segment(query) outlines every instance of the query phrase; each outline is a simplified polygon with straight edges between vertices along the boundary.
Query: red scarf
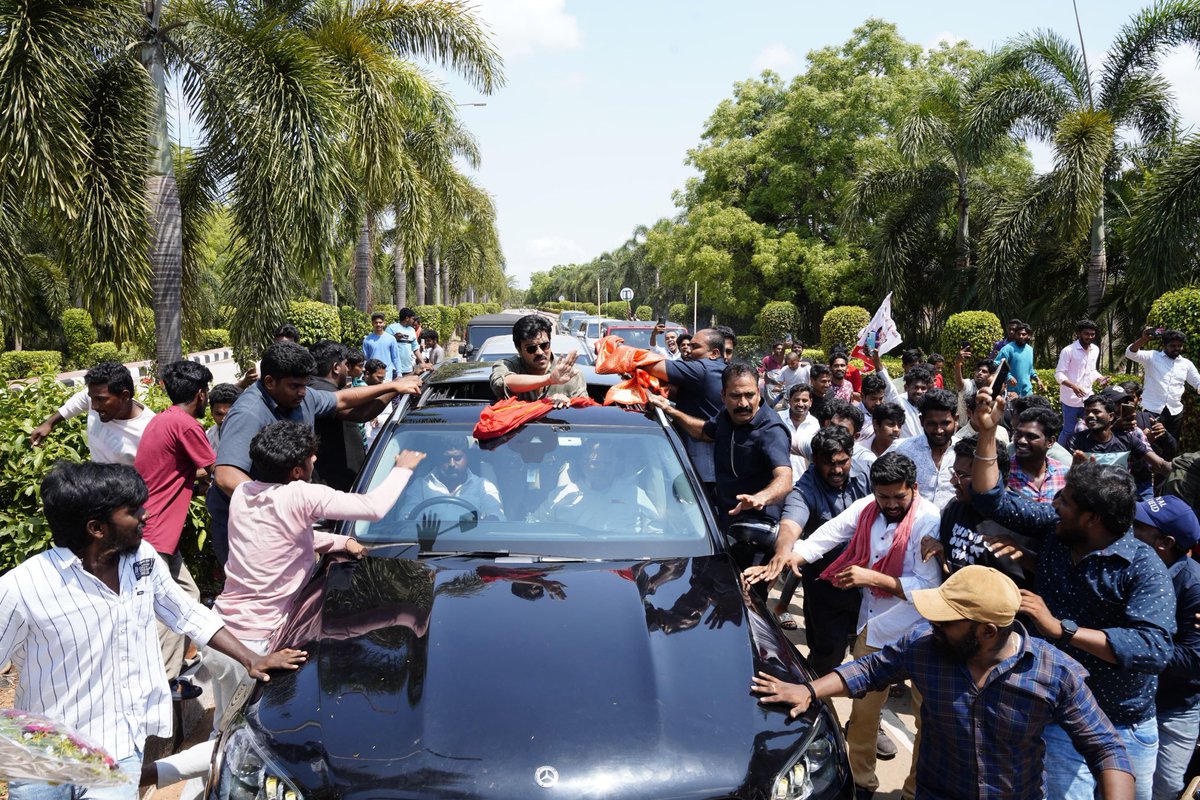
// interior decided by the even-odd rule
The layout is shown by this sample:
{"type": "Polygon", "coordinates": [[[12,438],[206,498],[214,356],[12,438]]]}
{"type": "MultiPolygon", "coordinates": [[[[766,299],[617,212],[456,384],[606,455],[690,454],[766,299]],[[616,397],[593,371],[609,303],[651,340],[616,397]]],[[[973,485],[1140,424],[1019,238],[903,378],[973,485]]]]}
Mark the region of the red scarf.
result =
{"type": "MultiPolygon", "coordinates": [[[[871,551],[871,528],[880,511],[876,501],[872,500],[863,510],[859,516],[856,529],[847,547],[835,561],[821,573],[820,578],[832,583],[836,575],[848,567],[853,566],[867,567],[871,551]]],[[[894,578],[901,576],[905,554],[921,497],[914,491],[912,504],[896,529],[891,546],[887,552],[869,568],[894,578]]],[[[877,597],[886,597],[890,593],[874,587],[870,590],[877,597]]]]}
{"type": "MultiPolygon", "coordinates": [[[[484,408],[472,433],[478,441],[483,441],[499,438],[529,422],[545,416],[554,410],[553,403],[548,397],[534,401],[524,401],[513,397],[497,402],[484,408]]],[[[598,405],[588,397],[576,397],[570,399],[570,409],[598,405]]]]}
{"type": "Polygon", "coordinates": [[[632,376],[609,388],[603,405],[646,405],[649,393],[665,394],[657,379],[643,368],[665,360],[664,356],[647,350],[625,346],[622,338],[613,335],[602,338],[597,345],[597,359],[595,369],[598,374],[628,374],[632,376]]]}

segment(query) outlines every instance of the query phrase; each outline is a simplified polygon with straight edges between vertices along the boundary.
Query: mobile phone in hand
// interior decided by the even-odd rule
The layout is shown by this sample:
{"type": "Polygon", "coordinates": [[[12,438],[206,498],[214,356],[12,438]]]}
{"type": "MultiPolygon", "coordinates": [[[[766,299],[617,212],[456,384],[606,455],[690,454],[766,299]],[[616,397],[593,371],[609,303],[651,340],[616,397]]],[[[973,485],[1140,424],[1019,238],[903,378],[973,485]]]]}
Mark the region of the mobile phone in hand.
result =
{"type": "Polygon", "coordinates": [[[1006,358],[1002,358],[1000,362],[996,375],[994,377],[991,387],[993,399],[1005,396],[1010,372],[1009,364],[1006,358]]]}

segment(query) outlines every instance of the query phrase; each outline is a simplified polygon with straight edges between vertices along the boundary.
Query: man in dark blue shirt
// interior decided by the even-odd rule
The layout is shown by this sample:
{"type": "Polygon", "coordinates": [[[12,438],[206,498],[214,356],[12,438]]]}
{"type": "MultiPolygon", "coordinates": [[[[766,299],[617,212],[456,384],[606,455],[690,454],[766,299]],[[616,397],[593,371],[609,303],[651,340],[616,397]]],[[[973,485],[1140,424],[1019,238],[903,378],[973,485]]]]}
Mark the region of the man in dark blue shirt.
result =
{"type": "Polygon", "coordinates": [[[1200,524],[1190,506],[1178,497],[1166,496],[1138,503],[1133,526],[1135,536],[1155,550],[1167,567],[1176,595],[1176,630],[1171,658],[1160,677],[1156,698],[1159,749],[1153,787],[1153,800],[1176,800],[1185,787],[1186,771],[1200,735],[1200,632],[1195,623],[1200,614],[1200,564],[1189,557],[1189,550],[1200,542],[1200,524]]]}
{"type": "MultiPolygon", "coordinates": [[[[707,421],[719,414],[723,407],[721,376],[727,365],[724,357],[726,338],[723,333],[714,329],[702,329],[684,345],[684,359],[663,361],[645,368],[651,374],[675,388],[675,399],[678,409],[686,415],[707,421]]],[[[716,478],[712,443],[685,436],[684,445],[701,480],[712,490],[716,478]]]]}
{"type": "MultiPolygon", "coordinates": [[[[713,443],[716,509],[720,526],[734,542],[731,551],[740,570],[770,558],[774,551],[775,529],[780,518],[782,502],[793,485],[788,430],[776,412],[761,406],[755,369],[744,363],[736,363],[726,367],[722,375],[723,410],[706,421],[670,406],[663,398],[654,396],[654,401],[689,437],[713,443]]],[[[764,582],[757,589],[765,601],[768,585],[764,582]]]]}
{"type": "MultiPolygon", "coordinates": [[[[979,512],[1016,532],[1041,541],[1035,585],[1038,593],[1023,591],[1021,608],[1042,636],[1078,660],[1088,672],[1087,684],[1124,741],[1134,768],[1138,800],[1148,800],[1157,760],[1158,739],[1154,701],[1158,675],[1166,666],[1171,655],[1176,613],[1174,590],[1160,558],[1130,532],[1136,501],[1134,482],[1125,469],[1088,461],[1073,468],[1051,507],[1002,489],[997,463],[995,431],[1003,416],[1004,399],[993,402],[989,386],[978,391],[973,422],[979,436],[972,472],[972,501],[979,512]]],[[[1048,797],[1091,799],[1096,784],[1084,760],[1060,726],[1050,726],[1045,732],[1048,797]]]]}
{"type": "Polygon", "coordinates": [[[933,800],[1038,800],[1062,797],[1044,788],[1041,732],[1053,723],[1062,726],[1085,755],[1090,769],[1098,775],[1106,800],[1127,800],[1135,795],[1131,767],[1122,742],[1084,682],[1080,665],[1051,645],[1029,635],[1015,617],[1022,601],[1015,583],[994,569],[971,564],[954,574],[938,588],[913,591],[912,600],[918,612],[933,626],[917,625],[899,641],[842,666],[810,683],[793,684],[760,671],[750,687],[765,704],[788,704],[792,718],[804,713],[815,700],[882,689],[895,681],[911,679],[924,698],[920,711],[923,742],[916,757],[916,796],[933,800]]]}
{"type": "Polygon", "coordinates": [[[367,421],[375,418],[396,394],[415,394],[420,392],[421,379],[413,376],[398,378],[373,386],[354,387],[335,392],[309,388],[309,383],[316,371],[316,361],[308,350],[290,341],[282,341],[269,346],[263,353],[260,366],[261,378],[238,397],[222,424],[220,446],[217,452],[215,479],[206,496],[206,503],[213,520],[212,537],[218,559],[223,565],[228,555],[227,524],[230,497],[238,485],[251,479],[250,443],[256,434],[267,425],[283,420],[297,421],[312,428],[315,419],[335,416],[347,421],[367,421]]]}

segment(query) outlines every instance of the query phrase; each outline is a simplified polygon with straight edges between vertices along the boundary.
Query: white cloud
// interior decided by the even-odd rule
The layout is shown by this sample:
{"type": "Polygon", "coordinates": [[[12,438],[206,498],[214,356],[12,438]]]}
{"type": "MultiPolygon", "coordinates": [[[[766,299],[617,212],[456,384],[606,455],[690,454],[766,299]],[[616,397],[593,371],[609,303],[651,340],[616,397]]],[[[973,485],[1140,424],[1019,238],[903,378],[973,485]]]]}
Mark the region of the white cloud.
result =
{"type": "Polygon", "coordinates": [[[510,58],[528,55],[538,50],[566,50],[578,48],[582,43],[582,36],[576,18],[565,11],[565,0],[478,0],[478,8],[482,18],[494,34],[494,40],[503,57],[510,58]]]}
{"type": "Polygon", "coordinates": [[[752,70],[756,74],[768,69],[784,75],[795,71],[798,62],[794,54],[785,45],[777,43],[766,46],[756,57],[752,65],[752,70]]]}
{"type": "Polygon", "coordinates": [[[1182,127],[1186,130],[1190,128],[1192,133],[1200,132],[1200,67],[1197,63],[1197,52],[1190,44],[1175,49],[1160,61],[1160,73],[1172,84],[1182,127]]]}

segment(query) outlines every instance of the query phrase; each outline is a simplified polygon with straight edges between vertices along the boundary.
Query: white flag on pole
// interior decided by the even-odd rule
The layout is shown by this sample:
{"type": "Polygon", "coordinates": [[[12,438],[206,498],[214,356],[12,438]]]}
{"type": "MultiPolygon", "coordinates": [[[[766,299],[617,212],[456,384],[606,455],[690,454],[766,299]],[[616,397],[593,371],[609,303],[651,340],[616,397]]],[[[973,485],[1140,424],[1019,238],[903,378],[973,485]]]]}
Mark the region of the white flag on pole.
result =
{"type": "Polygon", "coordinates": [[[891,292],[884,299],[870,322],[859,333],[856,345],[851,355],[859,358],[868,364],[872,363],[868,343],[868,338],[873,339],[874,347],[882,355],[902,344],[903,340],[892,318],[891,311],[891,292]]]}

